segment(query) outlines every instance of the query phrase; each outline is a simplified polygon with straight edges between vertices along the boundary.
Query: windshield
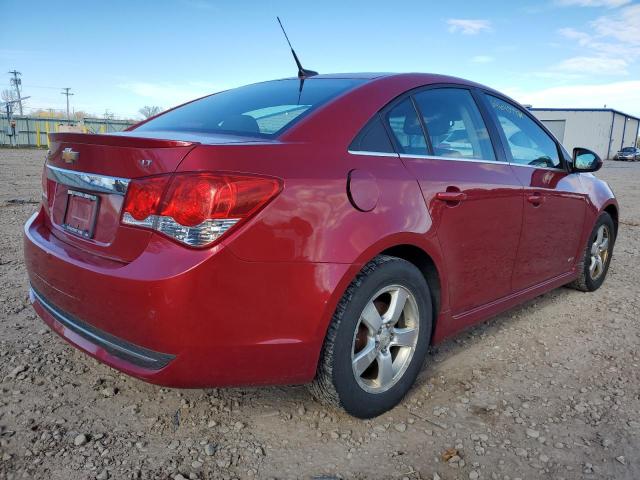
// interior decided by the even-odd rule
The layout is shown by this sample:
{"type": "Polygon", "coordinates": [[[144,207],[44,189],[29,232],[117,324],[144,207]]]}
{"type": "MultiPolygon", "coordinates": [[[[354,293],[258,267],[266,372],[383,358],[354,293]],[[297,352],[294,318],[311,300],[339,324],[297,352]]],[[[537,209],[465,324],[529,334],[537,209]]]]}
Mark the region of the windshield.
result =
{"type": "Polygon", "coordinates": [[[626,147],[622,149],[622,152],[634,152],[635,150],[635,148],[633,147],[626,147]]]}
{"type": "Polygon", "coordinates": [[[135,128],[136,131],[168,131],[210,133],[226,133],[244,135],[273,137],[279,135],[288,127],[315,109],[348,90],[362,83],[360,79],[320,79],[306,79],[301,92],[299,79],[277,80],[245,86],[215,94],[187,104],[170,111],[135,128]]]}

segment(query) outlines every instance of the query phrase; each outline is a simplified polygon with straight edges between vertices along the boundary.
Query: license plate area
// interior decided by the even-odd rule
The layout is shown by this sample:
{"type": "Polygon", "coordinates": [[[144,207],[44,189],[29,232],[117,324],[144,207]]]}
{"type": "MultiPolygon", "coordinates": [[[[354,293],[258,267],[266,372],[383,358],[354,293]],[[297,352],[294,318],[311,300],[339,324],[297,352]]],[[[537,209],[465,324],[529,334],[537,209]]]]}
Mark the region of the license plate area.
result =
{"type": "Polygon", "coordinates": [[[96,223],[99,203],[99,197],[91,194],[69,189],[68,192],[66,208],[62,225],[64,229],[82,238],[89,239],[93,237],[96,223]]]}

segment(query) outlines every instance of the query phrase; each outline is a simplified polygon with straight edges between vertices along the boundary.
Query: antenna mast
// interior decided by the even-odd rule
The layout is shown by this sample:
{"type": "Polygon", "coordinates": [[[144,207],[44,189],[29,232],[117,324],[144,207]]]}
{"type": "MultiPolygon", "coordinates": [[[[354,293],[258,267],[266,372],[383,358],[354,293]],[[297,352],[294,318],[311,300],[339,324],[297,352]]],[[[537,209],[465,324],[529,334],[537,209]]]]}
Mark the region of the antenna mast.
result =
{"type": "Polygon", "coordinates": [[[298,68],[298,78],[302,79],[313,76],[318,74],[318,72],[312,70],[308,70],[304,69],[294,49],[293,48],[286,32],[279,17],[276,17],[279,24],[282,30],[286,40],[290,48],[295,61],[298,68]]]}

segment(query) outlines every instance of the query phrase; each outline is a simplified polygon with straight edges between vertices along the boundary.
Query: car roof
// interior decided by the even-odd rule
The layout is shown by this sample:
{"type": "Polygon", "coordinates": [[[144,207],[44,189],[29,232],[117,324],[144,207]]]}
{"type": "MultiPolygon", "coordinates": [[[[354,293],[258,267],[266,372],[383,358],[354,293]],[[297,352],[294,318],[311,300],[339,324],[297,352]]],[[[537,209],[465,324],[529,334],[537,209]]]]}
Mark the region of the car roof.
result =
{"type": "MultiPolygon", "coordinates": [[[[409,77],[419,79],[426,84],[431,83],[452,83],[474,85],[478,85],[477,83],[457,77],[447,75],[432,73],[408,72],[404,73],[386,72],[346,72],[344,73],[335,73],[319,74],[305,78],[305,81],[320,79],[354,79],[371,80],[383,78],[388,79],[397,79],[409,77]]],[[[298,77],[288,77],[287,79],[298,79],[298,77]]]]}
{"type": "MultiPolygon", "coordinates": [[[[506,96],[492,88],[463,78],[447,75],[432,73],[409,72],[405,73],[381,72],[356,72],[352,73],[338,73],[320,74],[305,78],[305,81],[327,79],[359,79],[364,81],[362,86],[374,82],[386,85],[401,83],[410,89],[433,84],[453,84],[481,88],[498,94],[506,98],[506,96]]],[[[297,79],[297,77],[291,77],[291,79],[297,79]]]]}

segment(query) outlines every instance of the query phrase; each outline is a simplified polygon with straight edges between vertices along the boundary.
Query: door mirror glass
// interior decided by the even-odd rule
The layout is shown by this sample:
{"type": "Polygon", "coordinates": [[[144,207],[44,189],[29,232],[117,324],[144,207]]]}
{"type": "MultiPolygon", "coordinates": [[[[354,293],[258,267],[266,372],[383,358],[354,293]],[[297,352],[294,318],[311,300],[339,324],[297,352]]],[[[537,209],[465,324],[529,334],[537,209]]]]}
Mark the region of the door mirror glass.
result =
{"type": "Polygon", "coordinates": [[[599,170],[603,163],[600,157],[594,152],[590,150],[578,147],[573,149],[573,170],[577,172],[591,172],[599,170]]]}

